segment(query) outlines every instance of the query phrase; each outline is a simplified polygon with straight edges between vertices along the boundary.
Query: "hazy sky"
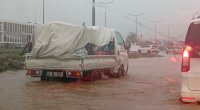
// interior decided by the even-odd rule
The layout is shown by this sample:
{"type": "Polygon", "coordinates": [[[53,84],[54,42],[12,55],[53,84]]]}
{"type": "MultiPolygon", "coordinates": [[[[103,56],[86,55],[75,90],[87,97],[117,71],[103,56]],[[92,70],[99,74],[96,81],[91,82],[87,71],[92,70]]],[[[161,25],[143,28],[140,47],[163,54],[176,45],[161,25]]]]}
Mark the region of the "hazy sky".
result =
{"type": "MultiPolygon", "coordinates": [[[[113,1],[115,2],[107,6],[107,26],[119,30],[125,37],[130,32],[135,32],[135,17],[127,15],[130,14],[135,14],[144,13],[143,15],[138,17],[138,33],[143,35],[143,38],[154,38],[154,23],[151,21],[161,21],[157,25],[158,37],[159,38],[166,38],[168,31],[168,26],[170,31],[170,36],[179,37],[179,39],[184,38],[187,30],[187,27],[194,13],[200,11],[200,0],[96,0],[96,25],[104,26],[104,17],[105,7],[97,2],[106,2],[113,1]]],[[[92,19],[91,14],[92,4],[92,0],[45,0],[45,23],[52,21],[61,21],[68,22],[80,25],[85,21],[87,25],[91,25],[92,19]]],[[[0,19],[6,19],[23,22],[33,22],[42,23],[42,6],[43,0],[0,0],[0,19]]]]}

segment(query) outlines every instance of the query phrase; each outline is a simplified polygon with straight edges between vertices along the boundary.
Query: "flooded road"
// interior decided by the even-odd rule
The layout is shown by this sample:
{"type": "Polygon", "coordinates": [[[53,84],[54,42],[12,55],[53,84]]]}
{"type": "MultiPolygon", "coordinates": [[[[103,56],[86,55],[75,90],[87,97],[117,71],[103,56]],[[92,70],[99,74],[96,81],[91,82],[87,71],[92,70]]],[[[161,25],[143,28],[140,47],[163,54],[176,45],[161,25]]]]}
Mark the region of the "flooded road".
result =
{"type": "Polygon", "coordinates": [[[69,82],[71,83],[57,81],[41,82],[39,78],[33,78],[25,76],[25,70],[15,71],[10,71],[4,72],[0,74],[0,110],[199,110],[200,106],[193,104],[188,104],[184,105],[179,102],[180,80],[180,56],[169,56],[154,58],[145,58],[131,59],[129,69],[128,76],[122,78],[116,79],[105,79],[99,80],[93,83],[85,82],[69,82]]]}

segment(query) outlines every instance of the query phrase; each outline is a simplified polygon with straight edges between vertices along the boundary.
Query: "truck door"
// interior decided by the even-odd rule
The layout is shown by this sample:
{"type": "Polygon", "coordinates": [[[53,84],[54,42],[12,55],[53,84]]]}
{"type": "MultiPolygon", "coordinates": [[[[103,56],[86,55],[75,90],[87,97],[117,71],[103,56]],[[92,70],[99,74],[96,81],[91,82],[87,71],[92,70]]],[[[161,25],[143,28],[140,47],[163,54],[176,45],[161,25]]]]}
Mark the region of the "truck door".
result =
{"type": "Polygon", "coordinates": [[[118,66],[122,65],[123,63],[124,69],[127,73],[128,65],[128,57],[127,50],[125,48],[125,43],[120,33],[119,32],[115,32],[116,38],[116,51],[115,51],[117,58],[118,62],[118,66]]]}

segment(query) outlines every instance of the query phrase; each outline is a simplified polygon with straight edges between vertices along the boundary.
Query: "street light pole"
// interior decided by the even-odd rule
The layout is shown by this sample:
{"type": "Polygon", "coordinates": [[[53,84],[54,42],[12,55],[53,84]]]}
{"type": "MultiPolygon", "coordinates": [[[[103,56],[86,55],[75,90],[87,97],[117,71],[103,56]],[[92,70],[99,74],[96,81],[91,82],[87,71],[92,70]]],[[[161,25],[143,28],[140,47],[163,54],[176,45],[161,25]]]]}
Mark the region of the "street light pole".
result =
{"type": "Polygon", "coordinates": [[[127,15],[135,16],[136,18],[136,35],[138,35],[137,32],[138,34],[137,29],[138,31],[137,27],[138,21],[137,17],[139,16],[145,14],[143,13],[135,15],[133,14],[129,14],[127,15]]]}
{"type": "Polygon", "coordinates": [[[170,35],[170,30],[168,25],[168,39],[170,35]]]}
{"type": "Polygon", "coordinates": [[[97,2],[104,5],[105,5],[105,28],[107,23],[107,22],[106,18],[107,20],[107,13],[106,15],[107,11],[106,13],[107,7],[107,5],[113,3],[115,1],[110,1],[112,2],[97,2]]]}
{"type": "Polygon", "coordinates": [[[35,8],[35,25],[36,23],[37,15],[36,10],[35,8]]]}
{"type": "Polygon", "coordinates": [[[157,23],[161,22],[161,20],[157,21],[153,21],[153,22],[155,26],[155,43],[157,43],[157,23]]]}
{"type": "Polygon", "coordinates": [[[107,21],[106,17],[107,18],[106,14],[107,16],[106,12],[107,8],[107,4],[105,4],[105,26],[106,28],[107,21]]]}
{"type": "Polygon", "coordinates": [[[44,8],[45,4],[44,6],[44,0],[43,1],[43,25],[44,23],[44,8]]]}
{"type": "Polygon", "coordinates": [[[92,13],[92,26],[95,26],[95,0],[93,0],[92,13]]]}
{"type": "Polygon", "coordinates": [[[155,22],[155,42],[157,45],[157,24],[155,22]]]}

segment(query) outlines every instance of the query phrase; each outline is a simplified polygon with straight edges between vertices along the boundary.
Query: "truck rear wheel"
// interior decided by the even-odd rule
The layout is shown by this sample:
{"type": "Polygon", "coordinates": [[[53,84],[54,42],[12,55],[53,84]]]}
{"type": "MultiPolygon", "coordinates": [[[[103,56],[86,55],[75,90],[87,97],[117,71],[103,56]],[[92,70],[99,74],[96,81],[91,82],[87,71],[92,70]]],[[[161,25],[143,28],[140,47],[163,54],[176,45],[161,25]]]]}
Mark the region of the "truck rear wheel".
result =
{"type": "Polygon", "coordinates": [[[94,82],[95,80],[94,72],[92,71],[85,71],[83,72],[83,76],[82,80],[85,81],[94,82]]]}
{"type": "Polygon", "coordinates": [[[101,78],[101,71],[99,70],[90,70],[88,71],[84,71],[83,74],[84,72],[82,80],[85,81],[93,82],[97,80],[100,80],[101,78]]]}
{"type": "Polygon", "coordinates": [[[94,70],[90,73],[91,77],[90,75],[91,82],[93,82],[97,80],[100,80],[101,78],[101,74],[99,70],[94,70]]]}
{"type": "Polygon", "coordinates": [[[101,71],[98,71],[97,77],[99,81],[100,80],[102,76],[101,73],[101,71]]]}
{"type": "Polygon", "coordinates": [[[89,72],[89,78],[90,82],[94,82],[96,79],[96,74],[93,70],[90,74],[89,72]]]}

